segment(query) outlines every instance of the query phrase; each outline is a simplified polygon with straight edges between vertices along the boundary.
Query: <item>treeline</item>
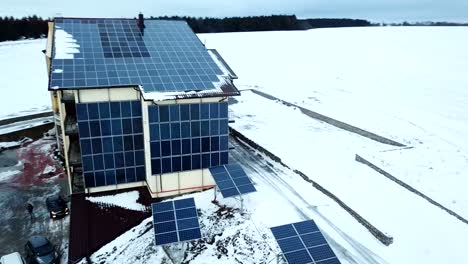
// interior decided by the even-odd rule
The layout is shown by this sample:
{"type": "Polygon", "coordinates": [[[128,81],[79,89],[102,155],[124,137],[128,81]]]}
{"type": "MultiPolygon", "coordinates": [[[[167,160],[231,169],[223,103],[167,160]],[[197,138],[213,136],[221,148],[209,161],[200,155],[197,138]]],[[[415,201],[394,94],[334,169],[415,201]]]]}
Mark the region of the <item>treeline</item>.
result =
{"type": "MultiPolygon", "coordinates": [[[[208,18],[182,17],[177,16],[167,17],[150,17],[146,19],[159,19],[186,20],[195,33],[241,32],[256,31],[300,30],[304,30],[316,28],[355,27],[378,26],[385,26],[389,25],[394,26],[467,26],[468,24],[453,23],[445,22],[424,22],[410,23],[406,22],[395,24],[388,24],[382,23],[373,24],[367,20],[357,19],[341,19],[329,18],[299,19],[294,15],[273,15],[271,16],[239,17],[221,18],[208,18]]],[[[48,19],[43,19],[35,15],[19,19],[11,17],[0,17],[0,41],[11,40],[16,40],[24,38],[37,38],[46,36],[48,29],[47,23],[48,19]]]]}
{"type": "Polygon", "coordinates": [[[224,18],[205,18],[183,17],[174,16],[170,17],[150,17],[150,19],[163,19],[186,20],[193,30],[197,33],[237,32],[260,31],[295,30],[305,30],[315,28],[348,27],[358,27],[369,26],[373,25],[368,20],[352,19],[338,19],[330,18],[308,19],[297,19],[295,15],[274,15],[272,16],[238,17],[224,18]]]}
{"type": "MultiPolygon", "coordinates": [[[[146,19],[159,19],[186,20],[195,33],[239,32],[256,31],[299,30],[304,30],[313,28],[332,27],[347,27],[368,26],[372,25],[369,21],[352,19],[298,19],[293,15],[273,15],[271,16],[239,17],[221,18],[206,18],[184,17],[175,16],[169,17],[150,17],[146,19]]],[[[32,16],[19,19],[11,17],[0,17],[0,41],[11,40],[16,40],[24,38],[38,38],[47,34],[47,21],[37,16],[32,16]]]]}
{"type": "Polygon", "coordinates": [[[23,38],[39,38],[46,35],[48,30],[47,21],[35,15],[33,16],[26,17],[18,19],[11,17],[0,17],[0,41],[11,40],[17,40],[23,38]]]}
{"type": "Polygon", "coordinates": [[[468,23],[447,22],[405,22],[407,21],[400,23],[390,23],[392,24],[381,23],[380,26],[468,26],[468,23]]]}
{"type": "Polygon", "coordinates": [[[345,27],[361,27],[372,26],[371,22],[367,21],[368,20],[356,19],[336,19],[324,18],[320,18],[318,19],[308,19],[302,20],[305,22],[308,27],[307,29],[314,28],[324,28],[345,27]]]}
{"type": "Polygon", "coordinates": [[[270,16],[241,17],[219,18],[206,18],[184,17],[175,16],[169,17],[150,17],[150,19],[160,19],[181,20],[185,20],[190,26],[195,33],[205,33],[228,32],[264,31],[283,30],[295,30],[299,29],[296,16],[278,15],[274,15],[270,16]]]}

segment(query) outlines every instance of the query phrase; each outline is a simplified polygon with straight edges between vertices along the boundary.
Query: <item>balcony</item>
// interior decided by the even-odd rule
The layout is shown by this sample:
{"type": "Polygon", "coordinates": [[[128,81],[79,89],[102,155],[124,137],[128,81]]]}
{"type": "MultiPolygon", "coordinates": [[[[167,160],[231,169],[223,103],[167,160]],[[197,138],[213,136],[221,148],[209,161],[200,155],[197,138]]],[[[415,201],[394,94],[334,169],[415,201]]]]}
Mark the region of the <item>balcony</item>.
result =
{"type": "Polygon", "coordinates": [[[77,167],[81,167],[81,162],[82,164],[80,151],[79,144],[77,141],[72,141],[74,142],[70,142],[68,157],[69,159],[69,166],[77,167]]]}
{"type": "Polygon", "coordinates": [[[65,134],[70,136],[73,135],[78,135],[78,127],[76,119],[76,117],[72,116],[67,116],[65,119],[65,124],[64,122],[65,130],[65,134]]]}
{"type": "Polygon", "coordinates": [[[62,93],[61,102],[64,103],[75,103],[75,97],[73,92],[69,92],[65,91],[62,93]]]}
{"type": "Polygon", "coordinates": [[[76,167],[78,168],[74,168],[74,170],[72,173],[72,180],[71,178],[72,184],[72,193],[82,193],[85,191],[84,180],[82,169],[81,167],[76,167]]]}

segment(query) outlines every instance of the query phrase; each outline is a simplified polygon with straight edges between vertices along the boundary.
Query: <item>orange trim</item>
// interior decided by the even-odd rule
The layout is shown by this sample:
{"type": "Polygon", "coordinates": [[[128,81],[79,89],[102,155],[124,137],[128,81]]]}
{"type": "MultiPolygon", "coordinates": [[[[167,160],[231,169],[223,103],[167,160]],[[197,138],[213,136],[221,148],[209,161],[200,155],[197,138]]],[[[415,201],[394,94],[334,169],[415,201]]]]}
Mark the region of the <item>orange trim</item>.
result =
{"type": "Polygon", "coordinates": [[[151,188],[148,188],[152,194],[164,193],[171,192],[187,190],[196,189],[202,189],[214,187],[217,185],[206,185],[204,186],[193,187],[178,189],[169,190],[158,192],[153,192],[152,193],[151,188]]]}

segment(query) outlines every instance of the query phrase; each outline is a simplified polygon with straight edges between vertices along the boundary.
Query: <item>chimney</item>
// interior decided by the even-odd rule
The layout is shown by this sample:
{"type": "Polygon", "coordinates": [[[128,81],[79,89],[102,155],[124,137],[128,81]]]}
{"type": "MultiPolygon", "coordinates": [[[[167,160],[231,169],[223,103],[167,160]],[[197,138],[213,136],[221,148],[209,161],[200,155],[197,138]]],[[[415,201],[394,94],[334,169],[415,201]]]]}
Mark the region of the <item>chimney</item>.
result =
{"type": "Polygon", "coordinates": [[[138,17],[138,21],[137,24],[142,34],[143,34],[144,28],[145,28],[144,21],[144,17],[142,13],[139,13],[138,17]]]}

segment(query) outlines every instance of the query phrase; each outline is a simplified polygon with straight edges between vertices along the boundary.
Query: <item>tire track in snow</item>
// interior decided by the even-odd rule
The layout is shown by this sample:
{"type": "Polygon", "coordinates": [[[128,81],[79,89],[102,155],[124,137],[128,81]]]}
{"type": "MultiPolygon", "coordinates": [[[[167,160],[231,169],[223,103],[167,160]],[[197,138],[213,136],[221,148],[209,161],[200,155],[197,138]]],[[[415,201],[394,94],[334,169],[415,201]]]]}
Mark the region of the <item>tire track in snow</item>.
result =
{"type": "Polygon", "coordinates": [[[378,264],[387,262],[353,238],[348,235],[344,232],[331,221],[318,211],[317,206],[312,205],[307,201],[286,181],[281,176],[281,174],[288,175],[287,169],[288,169],[291,175],[296,175],[289,169],[278,166],[276,167],[272,164],[274,161],[269,162],[263,155],[257,154],[256,150],[252,155],[252,149],[236,140],[230,142],[236,147],[230,153],[232,158],[238,161],[248,171],[255,172],[248,175],[258,175],[259,178],[253,176],[254,184],[257,179],[268,185],[276,191],[283,197],[287,198],[287,202],[293,206],[298,213],[305,219],[310,219],[311,214],[318,216],[328,223],[356,252],[359,252],[358,257],[352,253],[326,233],[322,232],[332,246],[339,251],[349,263],[363,263],[378,264]],[[299,200],[307,208],[308,212],[302,209],[284,194],[285,191],[290,193],[299,200]]]}

